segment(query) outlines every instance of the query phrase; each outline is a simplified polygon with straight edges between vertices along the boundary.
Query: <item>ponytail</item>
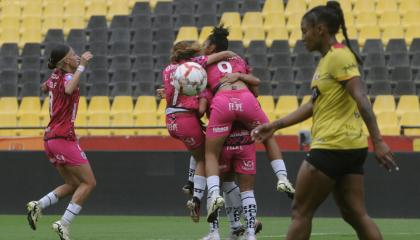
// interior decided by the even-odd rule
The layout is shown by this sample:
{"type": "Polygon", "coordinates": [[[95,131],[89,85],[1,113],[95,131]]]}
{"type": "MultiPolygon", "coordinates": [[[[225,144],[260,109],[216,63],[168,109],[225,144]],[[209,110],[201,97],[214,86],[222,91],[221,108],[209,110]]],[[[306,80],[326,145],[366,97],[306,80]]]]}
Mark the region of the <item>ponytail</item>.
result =
{"type": "Polygon", "coordinates": [[[171,59],[170,59],[172,63],[178,63],[183,60],[187,60],[195,56],[200,53],[201,49],[200,45],[196,42],[180,41],[174,45],[171,51],[171,59]]]}

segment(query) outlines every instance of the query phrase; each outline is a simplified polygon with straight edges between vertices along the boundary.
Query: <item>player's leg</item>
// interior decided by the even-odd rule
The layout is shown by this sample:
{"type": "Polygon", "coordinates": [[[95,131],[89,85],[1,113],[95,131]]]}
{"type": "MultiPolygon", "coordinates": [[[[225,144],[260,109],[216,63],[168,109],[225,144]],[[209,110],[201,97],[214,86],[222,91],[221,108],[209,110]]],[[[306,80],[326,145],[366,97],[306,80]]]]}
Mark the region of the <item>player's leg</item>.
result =
{"type": "Polygon", "coordinates": [[[187,183],[182,187],[182,191],[186,194],[190,196],[194,195],[193,194],[194,186],[194,178],[196,167],[196,161],[194,157],[192,156],[191,156],[189,161],[188,178],[187,183]]]}
{"type": "Polygon", "coordinates": [[[359,174],[350,174],[342,177],[337,183],[333,191],[336,203],[340,210],[343,219],[347,222],[354,228],[357,233],[359,239],[363,239],[378,240],[382,239],[381,234],[377,226],[368,215],[365,207],[364,198],[364,179],[363,175],[359,174]]]}
{"type": "MultiPolygon", "coordinates": [[[[204,165],[204,143],[197,148],[190,151],[196,160],[197,158],[195,173],[193,177],[193,197],[187,202],[187,206],[190,210],[190,216],[194,222],[199,222],[201,203],[205,191],[206,185],[206,181],[204,165]]],[[[204,140],[204,135],[203,138],[204,140]]]]}
{"type": "Polygon", "coordinates": [[[292,222],[288,229],[287,238],[289,240],[305,240],[309,239],[311,231],[313,215],[319,206],[327,197],[334,187],[335,181],[306,161],[303,161],[297,176],[296,189],[292,204],[292,222]]]}
{"type": "Polygon", "coordinates": [[[243,213],[245,218],[246,235],[246,239],[255,239],[256,226],[257,206],[256,200],[254,194],[254,190],[255,174],[238,174],[238,179],[239,183],[241,200],[243,209],[243,213]]]}
{"type": "Polygon", "coordinates": [[[231,233],[230,239],[239,239],[239,237],[243,235],[245,229],[242,226],[240,219],[242,212],[242,205],[240,195],[240,191],[234,180],[235,180],[235,174],[231,171],[223,177],[223,181],[222,186],[223,196],[225,200],[225,208],[227,217],[230,224],[230,235],[231,233]]]}

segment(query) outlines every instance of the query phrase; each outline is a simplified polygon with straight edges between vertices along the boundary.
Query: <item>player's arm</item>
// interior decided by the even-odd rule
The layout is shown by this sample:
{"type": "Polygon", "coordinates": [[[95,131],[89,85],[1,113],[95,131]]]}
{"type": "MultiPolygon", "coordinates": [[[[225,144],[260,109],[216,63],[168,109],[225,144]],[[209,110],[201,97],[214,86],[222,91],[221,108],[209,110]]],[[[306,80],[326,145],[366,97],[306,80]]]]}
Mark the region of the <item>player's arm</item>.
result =
{"type": "Polygon", "coordinates": [[[88,62],[93,56],[89,51],[84,53],[83,53],[80,60],[80,63],[75,73],[74,74],[72,79],[66,84],[65,89],[65,93],[69,95],[73,93],[74,90],[78,87],[81,75],[85,69],[86,66],[88,62]]]}
{"type": "Polygon", "coordinates": [[[200,97],[199,100],[198,116],[199,118],[203,117],[203,116],[206,112],[208,104],[208,100],[204,97],[200,97]]]}
{"type": "Polygon", "coordinates": [[[48,80],[42,83],[40,89],[41,87],[41,91],[44,93],[47,93],[48,92],[48,88],[47,83],[48,80]]]}
{"type": "Polygon", "coordinates": [[[237,54],[231,51],[220,51],[222,52],[215,53],[207,56],[207,64],[212,64],[218,62],[222,60],[236,56],[237,56],[237,54]]]}
{"type": "Polygon", "coordinates": [[[259,90],[258,86],[260,85],[260,79],[255,76],[251,74],[237,73],[228,73],[230,74],[226,74],[221,80],[221,82],[224,82],[233,83],[237,81],[241,81],[245,83],[250,90],[254,95],[254,96],[258,97],[259,93],[259,90]]]}

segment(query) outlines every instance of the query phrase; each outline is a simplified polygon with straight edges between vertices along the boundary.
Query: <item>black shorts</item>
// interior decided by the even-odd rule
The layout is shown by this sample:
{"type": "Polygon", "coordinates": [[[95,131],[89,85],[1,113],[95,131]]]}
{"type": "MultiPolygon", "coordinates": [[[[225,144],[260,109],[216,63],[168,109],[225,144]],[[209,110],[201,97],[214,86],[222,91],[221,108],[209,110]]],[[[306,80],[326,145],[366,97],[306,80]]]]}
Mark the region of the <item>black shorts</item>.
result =
{"type": "Polygon", "coordinates": [[[306,160],[308,162],[316,168],[321,171],[328,176],[336,180],[345,175],[350,174],[358,174],[363,175],[364,171],[363,166],[367,156],[368,148],[363,148],[361,149],[342,150],[322,149],[312,149],[308,154],[306,160]]]}

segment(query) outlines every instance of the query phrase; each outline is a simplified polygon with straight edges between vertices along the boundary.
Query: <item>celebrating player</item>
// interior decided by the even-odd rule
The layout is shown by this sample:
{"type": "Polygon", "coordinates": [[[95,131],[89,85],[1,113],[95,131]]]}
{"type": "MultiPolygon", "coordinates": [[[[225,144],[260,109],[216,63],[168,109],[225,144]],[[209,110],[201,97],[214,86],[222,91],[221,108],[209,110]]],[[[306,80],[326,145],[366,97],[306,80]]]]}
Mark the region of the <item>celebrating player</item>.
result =
{"type": "Polygon", "coordinates": [[[84,203],[96,185],[96,180],[85,154],[81,149],[76,139],[74,128],[74,122],[76,118],[79,96],[79,80],[88,62],[92,57],[91,52],[84,52],[80,58],[73,49],[66,45],[57,45],[52,51],[48,63],[48,67],[54,70],[51,76],[42,86],[43,92],[49,92],[50,102],[50,121],[45,131],[44,140],[45,151],[50,161],[58,171],[65,183],[43,197],[37,201],[32,201],[27,204],[27,219],[32,229],[36,231],[36,225],[43,209],[58,202],[61,198],[72,195],[71,201],[61,219],[53,223],[52,227],[62,240],[69,240],[69,227],[73,220],[80,212],[84,203]]]}
{"type": "Polygon", "coordinates": [[[382,239],[379,229],[367,214],[364,203],[363,172],[363,167],[367,154],[368,140],[363,133],[362,126],[364,121],[369,131],[376,157],[380,164],[390,171],[392,167],[398,169],[393,160],[393,156],[387,144],[383,141],[370,103],[366,95],[366,90],[361,81],[358,66],[359,59],[350,47],[345,24],[343,13],[338,2],[330,1],[326,5],[313,8],[304,15],[301,24],[303,40],[308,51],[319,51],[322,56],[311,84],[313,100],[301,106],[294,112],[274,122],[262,125],[253,130],[252,134],[257,140],[262,141],[273,134],[275,130],[287,127],[313,117],[312,135],[313,141],[308,156],[301,166],[298,175],[296,185],[296,191],[292,206],[292,221],[287,234],[287,239],[292,240],[310,239],[312,220],[317,208],[327,197],[332,192],[344,220],[350,224],[356,231],[359,239],[382,239]],[[347,46],[338,43],[335,36],[341,27],[347,46]]]}

